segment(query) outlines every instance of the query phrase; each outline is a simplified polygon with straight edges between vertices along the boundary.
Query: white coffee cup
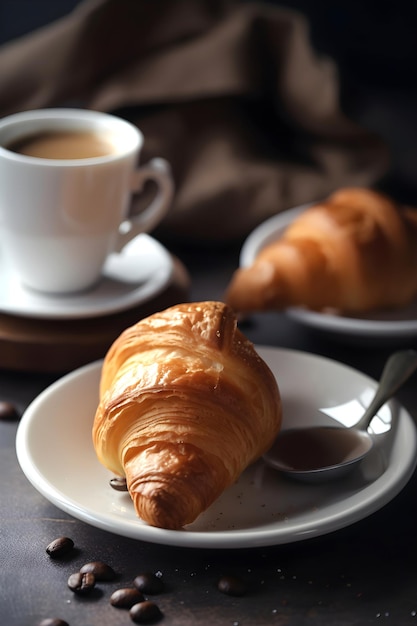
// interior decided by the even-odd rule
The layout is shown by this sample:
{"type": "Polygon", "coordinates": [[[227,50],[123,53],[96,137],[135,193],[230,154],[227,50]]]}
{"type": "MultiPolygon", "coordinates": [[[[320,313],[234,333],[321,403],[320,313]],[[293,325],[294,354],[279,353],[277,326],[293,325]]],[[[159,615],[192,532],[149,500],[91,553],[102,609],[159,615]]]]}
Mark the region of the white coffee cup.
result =
{"type": "Polygon", "coordinates": [[[164,159],[154,159],[142,166],[137,166],[144,139],[141,132],[137,127],[118,117],[95,111],[62,108],[27,111],[0,119],[0,244],[11,267],[24,286],[51,294],[78,292],[91,288],[99,281],[104,263],[109,254],[120,249],[131,239],[141,233],[151,231],[164,217],[171,205],[174,187],[169,165],[164,159]],[[147,180],[156,182],[157,189],[154,199],[139,215],[129,216],[132,194],[140,190],[147,180]],[[50,158],[50,152],[42,153],[35,150],[36,156],[21,153],[22,145],[33,134],[53,151],[54,158],[50,158]],[[77,137],[87,151],[60,154],[58,158],[48,141],[56,141],[64,152],[77,137]],[[97,156],[93,148],[95,136],[107,142],[104,154],[97,156]]]}

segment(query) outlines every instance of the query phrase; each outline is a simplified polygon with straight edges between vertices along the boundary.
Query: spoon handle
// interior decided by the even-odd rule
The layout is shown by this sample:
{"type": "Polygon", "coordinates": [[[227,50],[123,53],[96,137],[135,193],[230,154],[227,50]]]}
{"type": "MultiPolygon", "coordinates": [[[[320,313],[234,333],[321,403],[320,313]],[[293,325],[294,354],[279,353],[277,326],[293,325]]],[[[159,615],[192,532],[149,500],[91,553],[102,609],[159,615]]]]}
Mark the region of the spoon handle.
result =
{"type": "Polygon", "coordinates": [[[406,382],[417,367],[417,351],[409,349],[407,350],[399,351],[392,354],[387,361],[383,370],[377,390],[372,401],[366,410],[363,416],[353,428],[366,431],[374,416],[387,400],[394,395],[397,390],[406,382]]]}

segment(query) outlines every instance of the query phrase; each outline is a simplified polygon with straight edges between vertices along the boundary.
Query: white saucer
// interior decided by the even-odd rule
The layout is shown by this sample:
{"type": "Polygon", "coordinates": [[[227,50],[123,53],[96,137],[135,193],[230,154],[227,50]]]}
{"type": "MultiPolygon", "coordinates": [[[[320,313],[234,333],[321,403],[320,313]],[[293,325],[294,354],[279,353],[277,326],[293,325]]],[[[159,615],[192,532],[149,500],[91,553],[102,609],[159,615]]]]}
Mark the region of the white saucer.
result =
{"type": "MultiPolygon", "coordinates": [[[[154,543],[197,548],[242,548],[290,543],[332,532],[362,519],[385,505],[405,486],[415,469],[417,444],[415,425],[409,413],[395,401],[384,406],[372,423],[374,432],[381,433],[373,451],[354,473],[342,480],[323,485],[308,485],[286,479],[260,461],[246,470],[235,484],[224,492],[216,502],[192,524],[181,531],[166,530],[148,526],[137,517],[128,494],[114,491],[109,484],[110,474],[98,461],[93,448],[91,430],[97,404],[101,362],[96,362],[77,370],[59,380],[39,395],[26,410],[19,424],[16,442],[17,456],[23,472],[36,489],[60,509],[89,524],[116,534],[154,543]]],[[[283,400],[284,424],[301,425],[310,417],[316,423],[330,423],[332,418],[348,425],[354,410],[361,412],[373,396],[377,383],[358,371],[332,360],[301,352],[258,346],[258,351],[276,375],[283,400]]]]}
{"type": "MultiPolygon", "coordinates": [[[[417,336],[417,299],[406,308],[390,311],[374,312],[361,316],[344,316],[335,314],[315,312],[302,308],[289,308],[284,312],[290,317],[301,324],[324,331],[340,335],[367,341],[390,342],[394,340],[410,339],[417,336]]],[[[268,219],[251,232],[243,244],[240,255],[240,266],[245,267],[250,266],[261,249],[281,236],[289,224],[311,205],[307,204],[281,213],[268,219]]]]}
{"type": "Polygon", "coordinates": [[[94,289],[75,295],[61,295],[51,296],[28,289],[22,286],[0,254],[0,312],[24,317],[50,319],[71,319],[101,316],[122,311],[145,302],[160,293],[171,281],[173,272],[173,260],[167,250],[158,242],[147,234],[141,234],[126,245],[121,252],[110,255],[103,270],[102,278],[94,289]]]}

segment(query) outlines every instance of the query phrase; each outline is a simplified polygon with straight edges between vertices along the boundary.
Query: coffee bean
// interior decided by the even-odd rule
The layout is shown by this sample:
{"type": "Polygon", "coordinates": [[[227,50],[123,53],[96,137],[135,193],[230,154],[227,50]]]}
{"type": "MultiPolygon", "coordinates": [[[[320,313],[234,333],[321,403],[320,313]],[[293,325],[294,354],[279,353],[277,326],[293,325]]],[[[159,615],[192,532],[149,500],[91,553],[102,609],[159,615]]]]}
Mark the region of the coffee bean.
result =
{"type": "Polygon", "coordinates": [[[134,588],[122,588],[113,592],[110,598],[111,605],[117,608],[130,608],[134,605],[138,603],[142,603],[145,599],[142,593],[138,589],[134,588]]]}
{"type": "Polygon", "coordinates": [[[146,600],[146,601],[134,605],[130,608],[129,615],[133,622],[138,623],[149,623],[157,621],[164,616],[159,608],[154,602],[146,600]]]}
{"type": "Polygon", "coordinates": [[[128,490],[127,485],[126,478],[120,477],[112,477],[109,482],[111,487],[117,491],[122,491],[127,492],[128,490]]]}
{"type": "Polygon", "coordinates": [[[46,548],[46,551],[51,558],[59,558],[67,554],[72,550],[74,546],[74,542],[70,538],[66,537],[60,537],[51,542],[46,548]]]}
{"type": "Polygon", "coordinates": [[[38,625],[39,626],[69,626],[69,624],[65,621],[58,618],[46,618],[41,621],[38,625]]]}
{"type": "Polygon", "coordinates": [[[95,585],[95,576],[91,573],[87,573],[83,574],[79,572],[70,575],[68,582],[68,586],[73,592],[77,594],[84,595],[90,593],[94,589],[95,585]]]}
{"type": "Polygon", "coordinates": [[[141,591],[146,594],[157,594],[162,592],[164,588],[164,584],[161,578],[150,572],[144,572],[146,573],[139,574],[133,581],[134,586],[141,591]]]}
{"type": "Polygon", "coordinates": [[[0,421],[15,421],[19,419],[20,415],[16,407],[11,402],[5,401],[0,401],[0,421]]]}
{"type": "Polygon", "coordinates": [[[218,590],[223,593],[227,595],[236,596],[242,596],[246,593],[247,589],[245,582],[239,578],[234,576],[224,576],[219,579],[217,586],[218,590]]]}
{"type": "Polygon", "coordinates": [[[92,573],[95,577],[96,581],[111,581],[115,580],[116,576],[115,572],[110,566],[105,563],[101,561],[95,561],[84,564],[79,570],[81,574],[92,573]]]}

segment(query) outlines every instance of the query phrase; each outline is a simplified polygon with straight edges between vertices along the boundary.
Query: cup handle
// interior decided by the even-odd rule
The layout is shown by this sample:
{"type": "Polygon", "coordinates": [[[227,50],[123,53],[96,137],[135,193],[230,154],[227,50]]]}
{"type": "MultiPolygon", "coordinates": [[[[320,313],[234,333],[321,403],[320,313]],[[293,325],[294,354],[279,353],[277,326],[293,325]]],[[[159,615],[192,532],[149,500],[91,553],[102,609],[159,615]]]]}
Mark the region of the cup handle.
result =
{"type": "Polygon", "coordinates": [[[154,158],[134,172],[133,179],[133,188],[134,192],[141,192],[146,181],[154,181],[157,186],[156,195],[148,206],[139,214],[128,217],[119,227],[119,235],[116,244],[116,251],[120,251],[128,242],[141,233],[151,231],[162,219],[168,211],[171,205],[174,194],[174,183],[169,163],[164,158],[154,158]]]}

